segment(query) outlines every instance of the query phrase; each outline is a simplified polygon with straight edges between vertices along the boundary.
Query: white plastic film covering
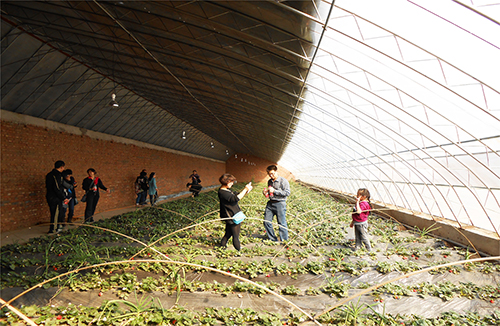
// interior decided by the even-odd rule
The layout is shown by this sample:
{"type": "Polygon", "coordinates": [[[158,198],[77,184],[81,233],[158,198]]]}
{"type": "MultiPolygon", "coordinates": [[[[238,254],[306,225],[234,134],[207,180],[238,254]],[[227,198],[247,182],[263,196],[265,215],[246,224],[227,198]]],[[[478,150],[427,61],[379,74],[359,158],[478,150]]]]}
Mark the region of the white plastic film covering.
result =
{"type": "Polygon", "coordinates": [[[301,114],[294,136],[279,163],[294,172],[297,179],[342,192],[355,194],[358,188],[368,188],[374,200],[456,221],[462,225],[472,225],[499,233],[500,226],[500,4],[489,1],[451,1],[440,0],[412,1],[390,0],[381,1],[361,0],[337,0],[328,17],[323,17],[325,28],[318,37],[320,41],[298,108],[301,114]]]}

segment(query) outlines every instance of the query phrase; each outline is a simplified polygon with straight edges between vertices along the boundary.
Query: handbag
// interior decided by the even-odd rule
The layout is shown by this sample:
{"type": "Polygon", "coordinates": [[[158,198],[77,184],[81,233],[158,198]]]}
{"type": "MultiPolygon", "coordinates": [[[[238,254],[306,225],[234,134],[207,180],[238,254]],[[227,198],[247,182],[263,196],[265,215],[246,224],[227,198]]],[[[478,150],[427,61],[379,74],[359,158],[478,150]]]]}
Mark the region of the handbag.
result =
{"type": "Polygon", "coordinates": [[[245,214],[241,211],[240,211],[234,215],[233,216],[232,218],[234,223],[237,224],[239,224],[245,220],[246,218],[245,214]]]}
{"type": "Polygon", "coordinates": [[[81,199],[80,201],[82,202],[86,202],[87,196],[86,192],[81,199]]]}
{"type": "Polygon", "coordinates": [[[346,238],[347,240],[351,241],[355,240],[355,234],[354,227],[347,226],[346,229],[347,233],[346,238]]]}

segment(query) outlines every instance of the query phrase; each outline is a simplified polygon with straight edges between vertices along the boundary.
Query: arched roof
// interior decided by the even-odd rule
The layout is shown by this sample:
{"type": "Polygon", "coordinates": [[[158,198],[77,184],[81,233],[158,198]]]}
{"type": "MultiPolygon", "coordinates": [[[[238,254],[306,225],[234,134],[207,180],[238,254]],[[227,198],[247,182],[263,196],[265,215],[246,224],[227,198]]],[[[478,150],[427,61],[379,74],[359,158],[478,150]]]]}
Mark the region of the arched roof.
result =
{"type": "Polygon", "coordinates": [[[277,1],[2,1],[2,109],[222,160],[235,153],[246,153],[279,162],[301,180],[347,193],[353,193],[360,187],[370,188],[373,198],[389,204],[454,220],[461,225],[473,225],[498,233],[500,229],[500,37],[500,4],[484,1],[277,1]],[[109,106],[112,93],[116,93],[117,108],[109,106]]]}

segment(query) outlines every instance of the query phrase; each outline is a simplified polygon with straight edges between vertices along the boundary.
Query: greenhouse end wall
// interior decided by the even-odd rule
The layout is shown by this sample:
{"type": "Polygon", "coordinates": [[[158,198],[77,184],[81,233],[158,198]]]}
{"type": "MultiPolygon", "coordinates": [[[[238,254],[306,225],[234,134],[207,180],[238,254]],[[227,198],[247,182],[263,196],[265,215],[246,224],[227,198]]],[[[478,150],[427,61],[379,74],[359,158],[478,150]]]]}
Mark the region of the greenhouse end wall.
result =
{"type": "MultiPolygon", "coordinates": [[[[226,166],[224,161],[214,160],[165,149],[155,146],[89,131],[74,127],[10,112],[2,111],[1,134],[1,232],[9,231],[42,223],[48,223],[50,219],[49,211],[45,198],[45,175],[53,169],[55,160],[64,160],[67,168],[71,169],[78,184],[77,193],[79,199],[82,195],[81,182],[86,176],[86,170],[91,167],[96,169],[105,186],[111,189],[110,195],[102,192],[96,213],[118,208],[135,206],[134,182],[141,170],[146,169],[148,173],[156,171],[159,190],[159,195],[168,195],[187,191],[186,184],[193,169],[197,170],[201,176],[204,186],[219,185],[218,178],[225,172],[226,166]]],[[[80,203],[75,208],[75,217],[82,216],[85,205],[80,203]]]]}
{"type": "Polygon", "coordinates": [[[269,165],[277,165],[278,167],[278,174],[289,180],[294,180],[293,174],[289,171],[275,162],[270,161],[246,154],[235,154],[226,161],[226,172],[235,176],[239,182],[244,182],[246,183],[252,181],[253,183],[266,182],[269,180],[266,169],[269,165]]]}

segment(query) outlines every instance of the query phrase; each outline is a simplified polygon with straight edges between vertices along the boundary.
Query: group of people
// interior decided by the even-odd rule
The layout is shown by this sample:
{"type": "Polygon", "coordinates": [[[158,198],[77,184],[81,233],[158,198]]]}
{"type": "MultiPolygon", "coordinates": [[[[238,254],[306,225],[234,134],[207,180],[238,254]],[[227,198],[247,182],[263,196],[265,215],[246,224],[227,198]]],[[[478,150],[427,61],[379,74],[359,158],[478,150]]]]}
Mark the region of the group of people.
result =
{"type": "Polygon", "coordinates": [[[146,170],[144,169],[136,179],[135,184],[135,191],[137,196],[136,201],[136,206],[145,205],[147,200],[147,196],[149,195],[151,207],[155,205],[158,198],[158,189],[156,181],[156,172],[151,172],[148,179],[146,170]]]}
{"type": "MultiPolygon", "coordinates": [[[[57,233],[63,230],[65,225],[72,223],[75,207],[79,202],[76,191],[78,185],[73,176],[73,171],[66,168],[64,161],[60,160],[55,162],[53,170],[46,175],[46,198],[50,212],[50,221],[49,234],[57,233]]],[[[99,190],[101,189],[109,193],[110,191],[98,176],[95,169],[89,168],[87,171],[88,176],[82,181],[82,187],[84,194],[80,201],[85,202],[86,204],[84,216],[84,222],[87,223],[95,222],[93,218],[100,195],[99,190]]],[[[143,170],[136,179],[135,184],[135,188],[137,196],[136,205],[142,205],[146,204],[148,194],[152,206],[154,206],[158,198],[158,189],[156,181],[156,172],[151,172],[148,178],[146,170],[143,170]]],[[[201,180],[195,169],[190,177],[191,182],[187,185],[193,196],[197,196],[202,189],[201,180]]]]}
{"type": "MultiPolygon", "coordinates": [[[[46,198],[50,211],[50,221],[49,234],[63,231],[66,211],[68,211],[67,223],[71,223],[74,215],[74,207],[78,202],[76,194],[77,183],[72,175],[72,170],[66,169],[64,161],[56,161],[53,170],[46,175],[46,198]]],[[[284,178],[278,175],[278,169],[276,165],[269,165],[266,170],[269,177],[268,184],[261,193],[268,199],[264,213],[264,226],[268,239],[272,241],[288,241],[288,228],[286,218],[286,198],[291,194],[289,182],[284,178]],[[279,240],[275,233],[272,222],[275,215],[278,223],[279,240]]],[[[243,213],[238,202],[254,188],[249,182],[240,193],[230,190],[236,181],[235,176],[225,173],[219,179],[221,186],[218,191],[218,195],[220,202],[220,217],[226,224],[225,233],[221,241],[221,246],[226,247],[228,241],[232,238],[235,249],[240,251],[241,247],[239,236],[242,224],[233,218],[243,213]]],[[[356,251],[364,245],[370,252],[371,246],[368,237],[368,217],[371,209],[370,204],[370,192],[363,188],[358,190],[350,227],[354,227],[356,251]]],[[[85,215],[85,223],[94,222],[93,218],[100,195],[99,189],[110,192],[104,185],[94,169],[90,167],[87,171],[88,176],[82,181],[82,188],[85,192],[82,201],[86,202],[85,215]]],[[[146,170],[143,170],[136,179],[135,186],[137,196],[136,205],[145,205],[149,193],[151,206],[154,206],[158,197],[158,188],[156,182],[156,172],[151,172],[148,179],[146,170]]],[[[195,169],[190,176],[191,182],[186,185],[192,193],[193,197],[197,196],[201,190],[201,180],[195,169]]]]}
{"type": "MultiPolygon", "coordinates": [[[[71,223],[74,215],[74,207],[78,202],[76,193],[77,183],[72,175],[74,173],[69,169],[65,169],[65,162],[60,160],[55,162],[53,170],[46,175],[46,199],[49,206],[50,214],[50,219],[49,234],[56,233],[62,231],[66,223],[71,223]],[[68,211],[67,221],[65,224],[66,211],[68,211]]],[[[95,169],[89,168],[87,171],[88,176],[82,181],[82,188],[85,193],[81,200],[86,203],[85,214],[85,223],[94,222],[93,218],[100,195],[99,188],[109,193],[111,191],[104,186],[95,169]]]]}
{"type": "MultiPolygon", "coordinates": [[[[156,173],[154,172],[150,173],[149,177],[147,177],[147,173],[144,168],[136,179],[135,184],[135,191],[137,196],[136,201],[136,206],[147,205],[147,198],[149,194],[149,197],[151,206],[155,205],[158,198],[158,189],[156,181],[156,173]]],[[[193,170],[192,174],[189,177],[190,181],[186,186],[191,193],[191,197],[195,197],[198,196],[202,189],[201,180],[196,170],[193,170]]]]}
{"type": "MultiPolygon", "coordinates": [[[[269,165],[266,170],[269,177],[268,186],[264,188],[263,194],[268,200],[264,213],[264,225],[268,239],[272,241],[278,241],[272,222],[275,215],[277,219],[279,234],[279,240],[284,241],[288,241],[288,230],[286,218],[286,203],[287,197],[291,194],[289,182],[284,178],[278,175],[278,169],[276,165],[269,165]]],[[[225,223],[225,233],[220,244],[222,247],[226,247],[228,241],[232,238],[234,248],[239,251],[241,247],[239,236],[242,224],[239,219],[234,218],[242,213],[238,202],[253,189],[251,182],[246,185],[242,191],[238,193],[231,190],[237,178],[230,174],[223,174],[219,179],[221,186],[218,191],[218,195],[220,202],[220,217],[225,223]]],[[[368,216],[371,209],[369,201],[371,196],[367,189],[359,189],[356,197],[357,201],[352,213],[352,221],[350,227],[354,227],[355,235],[355,251],[364,245],[369,252],[372,249],[368,237],[368,216]]]]}
{"type": "MultiPolygon", "coordinates": [[[[269,177],[268,186],[264,188],[263,193],[268,199],[264,214],[264,225],[268,239],[272,241],[279,241],[275,233],[272,223],[274,216],[277,218],[280,241],[288,241],[288,230],[286,218],[286,199],[291,194],[289,182],[283,177],[278,175],[278,169],[276,165],[269,165],[266,170],[269,177]]],[[[218,192],[218,196],[220,201],[220,217],[226,223],[225,233],[221,241],[221,246],[225,247],[232,236],[234,248],[240,251],[241,247],[239,236],[242,223],[238,223],[232,218],[241,211],[238,202],[253,189],[252,183],[247,184],[240,193],[230,190],[236,181],[236,178],[230,174],[223,174],[219,179],[221,186],[218,192]]]]}

